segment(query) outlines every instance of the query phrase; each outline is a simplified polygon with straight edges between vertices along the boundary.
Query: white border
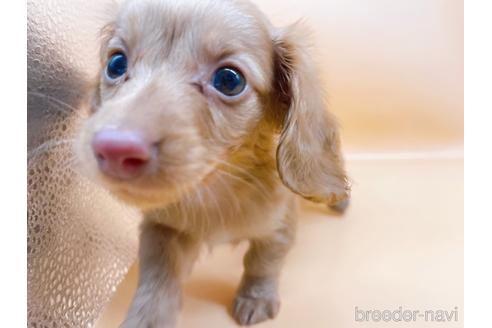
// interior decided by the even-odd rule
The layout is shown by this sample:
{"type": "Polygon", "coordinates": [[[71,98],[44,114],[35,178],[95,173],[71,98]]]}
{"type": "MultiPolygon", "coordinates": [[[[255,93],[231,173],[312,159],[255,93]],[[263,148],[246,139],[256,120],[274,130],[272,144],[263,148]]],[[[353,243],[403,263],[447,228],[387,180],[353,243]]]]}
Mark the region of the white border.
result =
{"type": "Polygon", "coordinates": [[[491,20],[492,5],[491,1],[476,1],[466,0],[465,5],[465,177],[465,311],[464,315],[465,327],[482,327],[489,326],[492,321],[490,316],[491,312],[492,248],[491,242],[492,226],[492,195],[491,191],[492,151],[492,64],[491,20]]]}
{"type": "Polygon", "coordinates": [[[26,146],[27,142],[26,127],[26,35],[27,23],[26,16],[27,10],[25,1],[1,1],[0,6],[0,39],[1,44],[0,57],[1,72],[0,79],[1,109],[0,128],[1,172],[0,185],[1,220],[0,239],[1,261],[2,267],[0,281],[2,319],[0,325],[4,327],[26,327],[27,271],[26,238],[27,234],[26,203],[26,146]]]}
{"type": "MultiPolygon", "coordinates": [[[[466,305],[465,322],[467,327],[481,327],[489,323],[492,270],[491,251],[492,215],[491,210],[490,173],[492,169],[492,122],[490,114],[492,110],[492,68],[491,17],[492,3],[488,1],[477,1],[467,0],[465,7],[465,109],[465,155],[465,214],[466,263],[465,278],[466,305]]],[[[2,168],[1,190],[2,216],[1,243],[2,274],[0,278],[2,319],[2,327],[26,327],[26,137],[26,56],[26,3],[22,1],[5,1],[0,3],[2,48],[1,57],[2,75],[0,79],[2,99],[1,138],[2,168]]]]}

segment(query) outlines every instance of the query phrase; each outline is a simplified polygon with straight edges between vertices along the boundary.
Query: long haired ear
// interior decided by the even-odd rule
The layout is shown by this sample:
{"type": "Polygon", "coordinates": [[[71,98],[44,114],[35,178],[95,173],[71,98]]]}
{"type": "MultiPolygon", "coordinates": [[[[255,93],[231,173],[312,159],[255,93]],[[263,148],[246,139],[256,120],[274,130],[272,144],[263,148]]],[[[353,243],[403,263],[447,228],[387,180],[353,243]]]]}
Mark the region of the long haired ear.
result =
{"type": "Polygon", "coordinates": [[[281,121],[281,133],[277,150],[277,168],[281,179],[286,186],[294,192],[312,201],[325,203],[331,206],[336,206],[349,198],[350,188],[346,175],[342,156],[340,150],[340,144],[337,124],[334,118],[327,112],[327,108],[317,71],[308,52],[309,47],[305,43],[306,33],[298,23],[279,31],[273,37],[275,57],[274,62],[274,84],[273,89],[276,105],[281,111],[281,115],[277,115],[281,121]]]}

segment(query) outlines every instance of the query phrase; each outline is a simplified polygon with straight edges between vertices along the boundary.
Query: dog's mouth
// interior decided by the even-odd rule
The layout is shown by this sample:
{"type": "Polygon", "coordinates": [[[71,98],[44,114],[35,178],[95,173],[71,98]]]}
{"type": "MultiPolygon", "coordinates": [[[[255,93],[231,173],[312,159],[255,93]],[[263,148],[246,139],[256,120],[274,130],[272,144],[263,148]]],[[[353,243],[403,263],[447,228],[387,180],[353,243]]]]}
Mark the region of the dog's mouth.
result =
{"type": "Polygon", "coordinates": [[[138,207],[142,209],[147,209],[165,206],[166,204],[174,202],[178,197],[177,193],[172,191],[164,192],[161,189],[159,192],[148,190],[139,190],[135,188],[126,188],[122,187],[114,188],[109,189],[116,197],[125,203],[129,205],[138,207]]]}
{"type": "Polygon", "coordinates": [[[193,176],[180,179],[177,177],[171,180],[156,176],[143,176],[133,180],[124,180],[105,175],[99,172],[99,182],[120,200],[129,205],[138,207],[144,209],[151,209],[165,206],[178,201],[185,195],[192,192],[199,184],[206,184],[217,168],[206,165],[207,168],[193,174],[193,176]]]}

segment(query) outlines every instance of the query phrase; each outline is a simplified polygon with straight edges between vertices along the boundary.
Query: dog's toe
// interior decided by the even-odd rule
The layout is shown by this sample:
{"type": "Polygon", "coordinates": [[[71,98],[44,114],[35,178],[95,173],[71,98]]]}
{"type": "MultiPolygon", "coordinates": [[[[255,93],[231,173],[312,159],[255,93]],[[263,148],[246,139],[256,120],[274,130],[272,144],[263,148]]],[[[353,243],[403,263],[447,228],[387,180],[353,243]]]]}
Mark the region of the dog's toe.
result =
{"type": "Polygon", "coordinates": [[[277,314],[280,306],[280,302],[276,299],[256,298],[241,296],[237,296],[234,302],[233,315],[237,322],[241,325],[252,325],[264,321],[268,319],[273,319],[277,314]]]}

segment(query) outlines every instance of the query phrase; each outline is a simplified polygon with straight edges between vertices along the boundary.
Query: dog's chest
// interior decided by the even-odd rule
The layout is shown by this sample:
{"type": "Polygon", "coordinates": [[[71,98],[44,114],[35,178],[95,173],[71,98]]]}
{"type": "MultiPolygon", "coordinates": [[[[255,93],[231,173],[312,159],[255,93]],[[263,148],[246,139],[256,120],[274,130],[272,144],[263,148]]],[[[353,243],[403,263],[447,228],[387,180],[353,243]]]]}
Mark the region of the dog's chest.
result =
{"type": "Polygon", "coordinates": [[[268,190],[264,188],[238,188],[234,185],[218,190],[207,190],[188,198],[183,202],[160,212],[159,221],[176,229],[201,238],[210,244],[239,241],[240,240],[264,236],[281,227],[289,203],[292,199],[293,195],[285,189],[282,185],[278,184],[275,188],[268,190]]]}

